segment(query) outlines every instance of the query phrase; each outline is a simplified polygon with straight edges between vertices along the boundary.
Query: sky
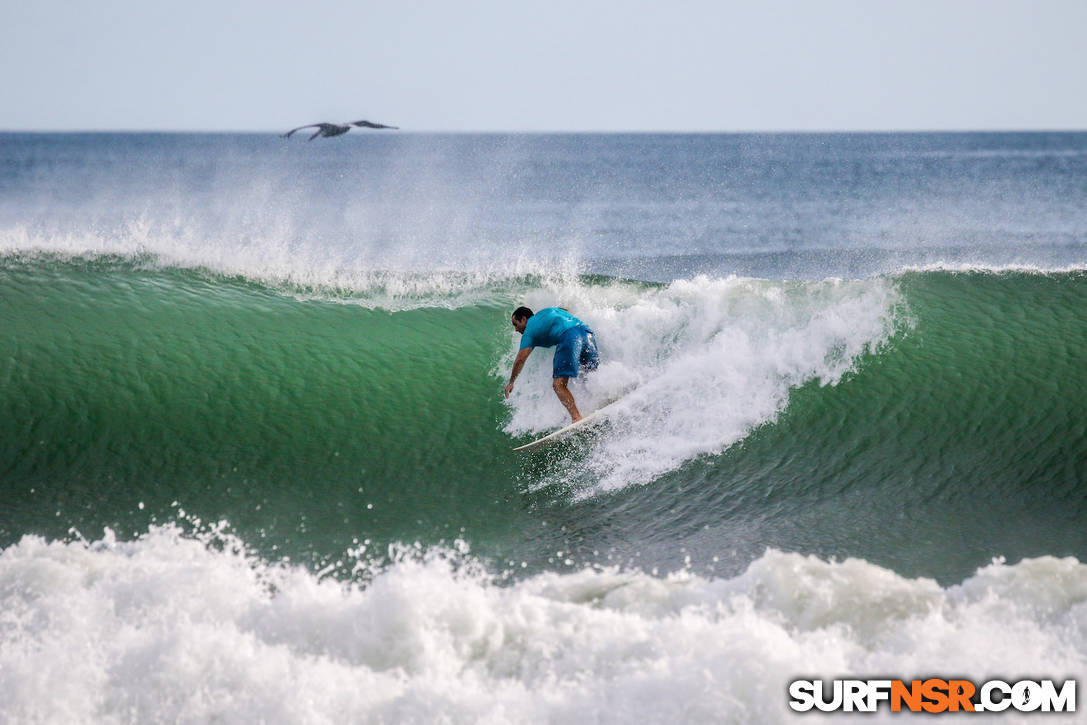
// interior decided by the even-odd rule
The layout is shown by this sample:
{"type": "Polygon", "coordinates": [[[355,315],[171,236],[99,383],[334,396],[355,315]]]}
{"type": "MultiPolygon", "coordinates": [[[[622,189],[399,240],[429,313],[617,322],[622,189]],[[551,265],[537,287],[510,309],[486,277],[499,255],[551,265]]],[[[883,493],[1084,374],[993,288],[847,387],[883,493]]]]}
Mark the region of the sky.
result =
{"type": "Polygon", "coordinates": [[[495,1],[382,0],[378,2],[286,2],[282,0],[0,0],[3,22],[0,32],[0,130],[118,130],[281,131],[310,122],[367,119],[417,131],[607,132],[652,131],[1078,130],[1087,128],[1087,3],[1079,0],[813,0],[683,1],[601,0],[495,1]]]}

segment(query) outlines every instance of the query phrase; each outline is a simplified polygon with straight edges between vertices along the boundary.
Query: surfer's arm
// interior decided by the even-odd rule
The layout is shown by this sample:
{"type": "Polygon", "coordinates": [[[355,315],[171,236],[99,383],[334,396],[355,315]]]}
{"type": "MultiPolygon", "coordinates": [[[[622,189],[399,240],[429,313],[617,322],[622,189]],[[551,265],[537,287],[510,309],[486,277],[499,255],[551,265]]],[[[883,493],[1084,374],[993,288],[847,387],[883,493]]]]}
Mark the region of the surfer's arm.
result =
{"type": "Polygon", "coordinates": [[[519,350],[513,366],[509,381],[504,391],[505,397],[508,398],[513,388],[515,379],[518,377],[526,361],[534,348],[529,347],[519,350]]]}

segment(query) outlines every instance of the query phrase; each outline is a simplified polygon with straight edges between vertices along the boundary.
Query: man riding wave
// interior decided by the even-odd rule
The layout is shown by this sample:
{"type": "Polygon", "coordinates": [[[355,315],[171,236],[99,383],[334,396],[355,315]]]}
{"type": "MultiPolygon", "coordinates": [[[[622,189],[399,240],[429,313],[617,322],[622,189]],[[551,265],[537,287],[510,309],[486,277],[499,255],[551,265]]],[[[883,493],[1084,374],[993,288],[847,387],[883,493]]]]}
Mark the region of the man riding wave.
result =
{"type": "Polygon", "coordinates": [[[553,307],[545,308],[536,313],[523,305],[514,311],[511,318],[512,325],[522,336],[520,347],[504,392],[508,399],[516,380],[534,347],[556,347],[553,364],[553,388],[560,401],[569,413],[574,423],[583,417],[578,410],[573,397],[567,386],[570,377],[577,377],[582,366],[587,371],[595,370],[600,363],[593,332],[585,323],[562,308],[553,307]]]}

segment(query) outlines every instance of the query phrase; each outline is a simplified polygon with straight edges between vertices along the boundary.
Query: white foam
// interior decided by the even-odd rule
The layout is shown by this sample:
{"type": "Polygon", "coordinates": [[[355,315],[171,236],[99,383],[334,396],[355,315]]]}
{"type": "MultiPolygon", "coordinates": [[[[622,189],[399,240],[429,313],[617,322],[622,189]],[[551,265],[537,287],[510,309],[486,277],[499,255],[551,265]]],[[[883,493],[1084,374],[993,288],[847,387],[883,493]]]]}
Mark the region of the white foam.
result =
{"type": "MultiPolygon", "coordinates": [[[[585,320],[595,331],[603,362],[598,372],[571,387],[583,411],[592,410],[629,387],[636,390],[622,399],[608,429],[581,461],[556,473],[567,480],[587,471],[594,491],[647,482],[699,455],[720,453],[758,426],[772,421],[787,404],[790,389],[810,381],[836,385],[861,355],[886,343],[904,321],[896,283],[884,278],[857,281],[779,282],[749,279],[696,277],[651,290],[616,285],[600,287],[543,287],[530,295],[529,306],[563,305],[585,320]]],[[[551,350],[542,350],[530,357],[511,397],[512,416],[506,430],[512,434],[537,433],[569,421],[550,388],[551,350]]],[[[496,372],[503,375],[512,363],[513,347],[496,372]]]]}
{"type": "Polygon", "coordinates": [[[59,543],[28,536],[0,554],[0,721],[16,723],[229,722],[306,723],[349,722],[551,723],[616,722],[778,722],[789,720],[785,683],[799,676],[926,676],[940,673],[971,677],[1072,676],[1087,668],[1087,567],[1073,559],[1042,558],[986,567],[960,585],[942,588],[932,580],[904,578],[859,559],[830,564],[812,557],[769,551],[734,579],[708,579],[685,572],[663,578],[612,569],[543,574],[500,585],[472,560],[445,550],[397,560],[364,587],[320,579],[303,568],[269,565],[243,554],[237,541],[221,550],[162,526],[136,540],[59,543]]]}

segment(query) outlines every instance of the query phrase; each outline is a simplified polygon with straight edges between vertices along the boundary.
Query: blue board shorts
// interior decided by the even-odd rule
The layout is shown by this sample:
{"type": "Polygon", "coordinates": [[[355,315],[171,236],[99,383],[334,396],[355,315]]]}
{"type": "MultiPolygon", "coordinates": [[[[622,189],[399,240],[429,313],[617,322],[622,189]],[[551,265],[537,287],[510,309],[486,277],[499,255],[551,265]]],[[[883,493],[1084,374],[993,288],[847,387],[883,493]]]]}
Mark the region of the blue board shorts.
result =
{"type": "Polygon", "coordinates": [[[576,327],[568,330],[563,334],[556,348],[553,365],[553,378],[577,377],[582,366],[588,371],[596,370],[600,362],[594,336],[591,330],[585,327],[576,327]]]}

